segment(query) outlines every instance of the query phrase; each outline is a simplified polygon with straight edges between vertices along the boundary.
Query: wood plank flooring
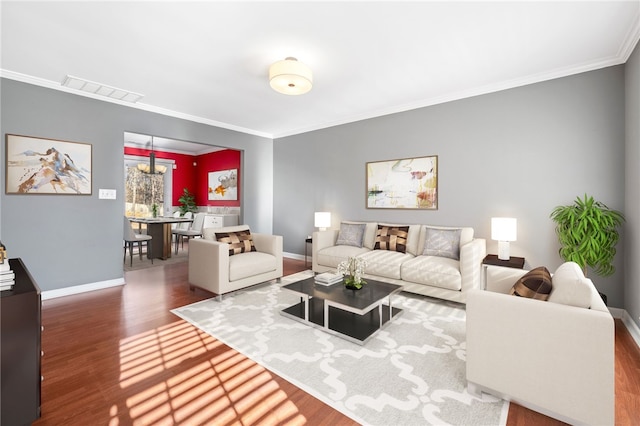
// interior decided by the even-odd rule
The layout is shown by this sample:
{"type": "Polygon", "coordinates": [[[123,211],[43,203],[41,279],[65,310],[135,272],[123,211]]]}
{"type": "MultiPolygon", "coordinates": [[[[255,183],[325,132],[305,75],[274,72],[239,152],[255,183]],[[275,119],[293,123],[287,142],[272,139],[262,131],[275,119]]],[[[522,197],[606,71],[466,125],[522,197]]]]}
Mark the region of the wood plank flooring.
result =
{"type": "MultiPolygon", "coordinates": [[[[42,315],[44,330],[42,336],[42,416],[34,425],[267,425],[277,424],[298,425],[352,425],[356,423],[328,406],[170,313],[171,309],[212,297],[210,293],[198,289],[190,292],[187,282],[187,263],[180,263],[126,272],[126,286],[44,301],[42,315]]],[[[616,321],[616,425],[635,425],[640,417],[640,351],[620,321],[616,321]]],[[[511,403],[507,425],[522,426],[563,424],[511,403]]],[[[303,261],[285,259],[285,276],[305,269],[303,261]]]]}

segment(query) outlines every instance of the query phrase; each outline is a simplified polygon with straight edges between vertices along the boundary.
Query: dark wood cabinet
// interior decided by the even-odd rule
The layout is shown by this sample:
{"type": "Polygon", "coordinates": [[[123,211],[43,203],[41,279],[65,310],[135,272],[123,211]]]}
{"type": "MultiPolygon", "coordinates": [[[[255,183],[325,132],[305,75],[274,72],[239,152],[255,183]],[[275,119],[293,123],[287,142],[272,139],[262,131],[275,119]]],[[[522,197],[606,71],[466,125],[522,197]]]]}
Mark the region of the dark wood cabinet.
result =
{"type": "Polygon", "coordinates": [[[11,290],[0,291],[0,350],[1,354],[0,375],[1,392],[0,397],[0,424],[7,426],[32,424],[40,416],[41,376],[41,296],[39,288],[20,259],[9,259],[10,265],[15,274],[15,284],[11,290]]]}

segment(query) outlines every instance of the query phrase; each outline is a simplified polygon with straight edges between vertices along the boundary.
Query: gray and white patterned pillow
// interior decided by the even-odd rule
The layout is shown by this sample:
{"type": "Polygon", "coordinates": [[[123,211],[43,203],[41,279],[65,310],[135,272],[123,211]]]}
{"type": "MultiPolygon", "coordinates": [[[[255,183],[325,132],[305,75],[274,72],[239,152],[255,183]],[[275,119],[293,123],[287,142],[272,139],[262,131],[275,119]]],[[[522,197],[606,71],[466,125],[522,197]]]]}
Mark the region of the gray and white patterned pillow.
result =
{"type": "Polygon", "coordinates": [[[366,225],[364,224],[353,224],[341,223],[336,245],[345,245],[359,247],[363,247],[363,238],[366,225]]]}
{"type": "Polygon", "coordinates": [[[426,228],[426,236],[423,254],[424,255],[445,257],[453,259],[459,260],[460,256],[460,241],[461,229],[446,229],[426,228]]]}

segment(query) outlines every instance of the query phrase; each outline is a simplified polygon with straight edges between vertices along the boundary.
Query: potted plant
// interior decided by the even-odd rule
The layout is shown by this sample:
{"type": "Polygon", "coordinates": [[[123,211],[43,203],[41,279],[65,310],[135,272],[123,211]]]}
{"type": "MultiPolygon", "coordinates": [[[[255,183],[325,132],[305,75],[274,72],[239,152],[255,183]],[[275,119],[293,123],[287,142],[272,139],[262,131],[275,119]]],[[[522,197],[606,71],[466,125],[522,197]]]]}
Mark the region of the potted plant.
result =
{"type": "Polygon", "coordinates": [[[559,206],[554,209],[550,216],[556,224],[556,231],[561,247],[558,252],[565,261],[573,261],[582,267],[586,277],[586,266],[591,267],[596,274],[603,276],[613,275],[615,268],[612,263],[616,253],[615,247],[619,239],[619,234],[617,229],[625,220],[621,212],[608,208],[604,203],[597,201],[592,197],[585,194],[584,199],[577,197],[573,205],[559,206]]]}
{"type": "Polygon", "coordinates": [[[183,188],[183,193],[178,200],[180,204],[179,209],[182,216],[188,212],[196,213],[198,211],[197,206],[195,202],[195,198],[193,194],[191,194],[187,188],[183,188]]]}

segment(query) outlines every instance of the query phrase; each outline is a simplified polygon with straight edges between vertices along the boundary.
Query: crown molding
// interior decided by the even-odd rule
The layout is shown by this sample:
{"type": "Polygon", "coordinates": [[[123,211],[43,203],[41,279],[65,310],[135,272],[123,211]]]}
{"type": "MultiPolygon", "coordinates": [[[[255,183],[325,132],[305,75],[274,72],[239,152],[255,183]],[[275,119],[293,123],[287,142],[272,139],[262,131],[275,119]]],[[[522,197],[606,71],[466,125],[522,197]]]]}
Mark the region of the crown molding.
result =
{"type": "MultiPolygon", "coordinates": [[[[579,74],[625,63],[628,58],[621,50],[621,55],[596,62],[554,70],[491,84],[421,100],[417,102],[405,104],[352,116],[344,119],[298,129],[273,135],[273,139],[277,139],[323,129],[365,120],[403,112],[473,97],[502,91],[579,74]]],[[[633,50],[634,44],[629,42],[629,46],[624,52],[630,48],[629,56],[633,50]]]]}

